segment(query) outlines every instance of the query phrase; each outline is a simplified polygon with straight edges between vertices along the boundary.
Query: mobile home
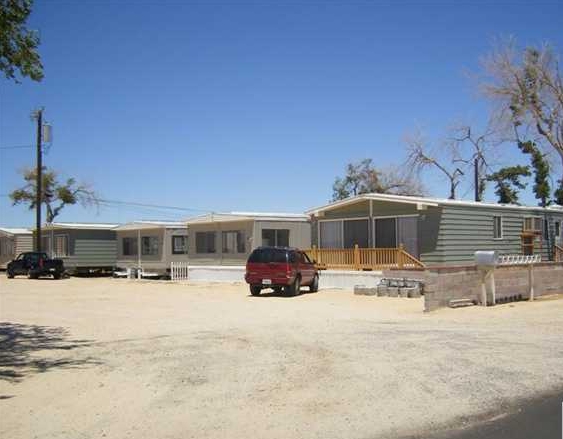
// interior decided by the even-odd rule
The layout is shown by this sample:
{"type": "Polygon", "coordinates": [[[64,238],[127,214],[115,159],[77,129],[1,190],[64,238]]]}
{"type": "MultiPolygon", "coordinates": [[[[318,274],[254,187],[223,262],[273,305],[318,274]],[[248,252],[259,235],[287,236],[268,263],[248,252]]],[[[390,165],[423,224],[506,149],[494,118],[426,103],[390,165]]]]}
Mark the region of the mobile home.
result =
{"type": "Polygon", "coordinates": [[[193,218],[188,221],[189,240],[188,251],[190,265],[229,265],[238,266],[245,265],[247,259],[254,248],[261,246],[287,246],[308,249],[311,244],[311,227],[308,216],[303,214],[268,213],[250,212],[232,212],[230,213],[212,213],[193,218]]]}
{"type": "Polygon", "coordinates": [[[33,234],[30,229],[22,228],[2,228],[0,230],[0,269],[5,269],[8,262],[16,258],[21,252],[33,251],[34,244],[33,239],[33,234]]]}
{"type": "Polygon", "coordinates": [[[94,223],[51,223],[45,225],[42,230],[42,248],[50,257],[63,259],[65,268],[75,274],[84,274],[96,272],[101,273],[110,273],[115,266],[117,245],[115,228],[118,224],[94,223]]]}
{"type": "Polygon", "coordinates": [[[307,213],[313,217],[313,244],[320,249],[326,248],[343,249],[355,247],[364,248],[394,248],[402,246],[406,252],[426,265],[459,265],[473,262],[474,252],[478,250],[495,250],[500,254],[540,254],[543,260],[556,259],[561,254],[563,237],[563,206],[538,207],[501,204],[369,193],[356,196],[311,209],[307,213]]]}
{"type": "Polygon", "coordinates": [[[185,222],[147,221],[137,221],[119,226],[115,230],[117,234],[117,266],[121,269],[141,269],[145,275],[165,276],[169,275],[171,262],[188,262],[188,230],[185,222]]]}

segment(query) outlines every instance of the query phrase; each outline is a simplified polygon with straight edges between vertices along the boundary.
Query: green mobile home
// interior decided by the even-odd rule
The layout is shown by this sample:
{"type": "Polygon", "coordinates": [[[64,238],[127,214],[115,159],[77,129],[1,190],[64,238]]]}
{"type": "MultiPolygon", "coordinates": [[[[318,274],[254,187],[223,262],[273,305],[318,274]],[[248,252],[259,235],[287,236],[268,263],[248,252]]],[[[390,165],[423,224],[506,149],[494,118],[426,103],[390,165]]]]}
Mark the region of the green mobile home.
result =
{"type": "Polygon", "coordinates": [[[116,230],[117,224],[96,223],[49,223],[42,228],[42,249],[51,257],[63,259],[65,268],[75,274],[97,272],[111,272],[116,265],[116,230]]]}
{"type": "Polygon", "coordinates": [[[563,207],[555,206],[544,208],[453,200],[380,194],[373,193],[355,196],[312,209],[307,212],[312,217],[312,243],[319,248],[351,248],[357,246],[361,248],[395,248],[402,245],[406,251],[426,265],[447,265],[471,263],[477,250],[495,250],[502,254],[541,254],[543,260],[551,260],[559,254],[563,239],[563,207]]]}

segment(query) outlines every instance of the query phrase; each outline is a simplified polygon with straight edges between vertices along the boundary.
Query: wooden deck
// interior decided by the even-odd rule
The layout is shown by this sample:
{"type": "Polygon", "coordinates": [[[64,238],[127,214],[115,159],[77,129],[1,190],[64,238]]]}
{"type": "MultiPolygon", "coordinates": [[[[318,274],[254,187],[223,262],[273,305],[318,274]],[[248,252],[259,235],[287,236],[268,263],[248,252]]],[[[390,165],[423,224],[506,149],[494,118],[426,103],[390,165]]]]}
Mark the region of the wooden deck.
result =
{"type": "Polygon", "coordinates": [[[394,268],[401,269],[416,269],[425,268],[425,265],[419,260],[405,251],[403,247],[393,248],[360,248],[356,245],[354,248],[342,249],[334,249],[318,248],[314,247],[305,251],[309,257],[315,261],[319,269],[331,269],[354,270],[358,271],[363,270],[378,270],[394,268]]]}

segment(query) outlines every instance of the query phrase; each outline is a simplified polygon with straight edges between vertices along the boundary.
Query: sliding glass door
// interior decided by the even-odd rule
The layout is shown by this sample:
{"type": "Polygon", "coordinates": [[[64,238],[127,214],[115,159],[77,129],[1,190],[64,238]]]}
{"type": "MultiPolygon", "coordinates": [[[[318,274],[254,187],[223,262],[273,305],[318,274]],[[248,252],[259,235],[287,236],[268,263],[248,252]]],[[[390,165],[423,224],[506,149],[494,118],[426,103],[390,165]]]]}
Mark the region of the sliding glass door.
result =
{"type": "Polygon", "coordinates": [[[395,248],[402,244],[408,253],[418,258],[419,254],[418,229],[418,217],[414,216],[410,217],[374,218],[374,235],[375,241],[374,246],[377,248],[395,248]]]}
{"type": "Polygon", "coordinates": [[[377,218],[374,220],[375,242],[375,248],[397,248],[397,235],[396,218],[377,218]]]}
{"type": "Polygon", "coordinates": [[[362,219],[360,220],[348,220],[344,221],[343,227],[344,241],[344,248],[352,248],[356,245],[361,248],[365,248],[369,247],[369,223],[367,219],[362,219]]]}

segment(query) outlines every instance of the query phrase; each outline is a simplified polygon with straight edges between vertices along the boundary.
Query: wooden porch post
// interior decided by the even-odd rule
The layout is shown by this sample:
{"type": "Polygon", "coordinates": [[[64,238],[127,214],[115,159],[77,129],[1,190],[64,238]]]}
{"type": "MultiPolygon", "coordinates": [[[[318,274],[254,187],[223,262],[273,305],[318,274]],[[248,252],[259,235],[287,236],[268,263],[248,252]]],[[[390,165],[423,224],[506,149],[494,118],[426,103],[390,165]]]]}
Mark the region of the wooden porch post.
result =
{"type": "Polygon", "coordinates": [[[401,244],[400,242],[399,247],[397,250],[397,258],[398,268],[401,269],[403,268],[403,259],[404,246],[402,242],[401,244]]]}
{"type": "Polygon", "coordinates": [[[354,249],[354,266],[355,270],[359,271],[360,269],[360,254],[358,244],[355,244],[354,249]]]}

